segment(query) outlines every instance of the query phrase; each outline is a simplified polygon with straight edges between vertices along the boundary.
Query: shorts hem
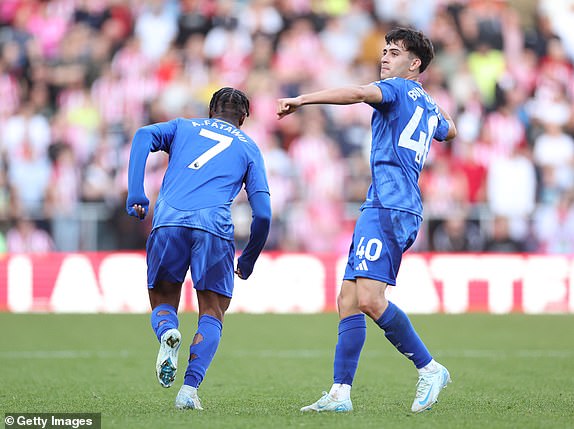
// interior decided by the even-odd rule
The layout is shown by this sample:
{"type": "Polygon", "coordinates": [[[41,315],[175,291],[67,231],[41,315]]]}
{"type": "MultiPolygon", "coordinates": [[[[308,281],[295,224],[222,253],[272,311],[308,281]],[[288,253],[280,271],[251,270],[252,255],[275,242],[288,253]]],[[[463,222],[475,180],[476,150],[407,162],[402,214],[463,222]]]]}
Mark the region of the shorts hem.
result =
{"type": "Polygon", "coordinates": [[[366,278],[379,281],[386,283],[391,286],[396,286],[396,280],[393,280],[379,276],[374,275],[370,275],[366,273],[361,273],[356,275],[350,276],[345,276],[342,280],[347,280],[356,281],[358,277],[359,278],[366,278]]]}
{"type": "Polygon", "coordinates": [[[197,289],[194,285],[193,288],[194,289],[197,291],[203,291],[207,290],[213,292],[231,299],[232,297],[232,293],[230,293],[227,291],[219,290],[212,288],[207,288],[197,289]]]}

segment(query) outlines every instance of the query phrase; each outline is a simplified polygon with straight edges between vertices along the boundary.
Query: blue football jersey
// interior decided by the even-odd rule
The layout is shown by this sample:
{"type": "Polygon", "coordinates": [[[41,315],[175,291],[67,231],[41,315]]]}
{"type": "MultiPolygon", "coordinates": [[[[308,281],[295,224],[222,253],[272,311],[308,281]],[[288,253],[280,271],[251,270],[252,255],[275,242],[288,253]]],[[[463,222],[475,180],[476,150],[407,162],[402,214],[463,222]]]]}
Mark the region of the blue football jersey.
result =
{"type": "Polygon", "coordinates": [[[205,230],[227,239],[233,240],[233,225],[231,217],[231,204],[244,185],[248,196],[258,192],[269,192],[263,157],[258,147],[246,134],[231,124],[222,120],[206,118],[190,119],[179,118],[171,121],[150,125],[153,136],[150,152],[163,151],[169,153],[169,162],[154,210],[153,229],[162,226],[186,226],[205,230]]]}
{"type": "Polygon", "coordinates": [[[422,216],[422,202],[418,183],[419,177],[431,145],[432,139],[444,140],[448,134],[449,124],[440,113],[436,104],[418,82],[401,78],[390,78],[372,83],[382,91],[382,102],[370,105],[374,108],[371,121],[372,137],[370,158],[372,181],[363,207],[378,207],[401,210],[422,216]]]}

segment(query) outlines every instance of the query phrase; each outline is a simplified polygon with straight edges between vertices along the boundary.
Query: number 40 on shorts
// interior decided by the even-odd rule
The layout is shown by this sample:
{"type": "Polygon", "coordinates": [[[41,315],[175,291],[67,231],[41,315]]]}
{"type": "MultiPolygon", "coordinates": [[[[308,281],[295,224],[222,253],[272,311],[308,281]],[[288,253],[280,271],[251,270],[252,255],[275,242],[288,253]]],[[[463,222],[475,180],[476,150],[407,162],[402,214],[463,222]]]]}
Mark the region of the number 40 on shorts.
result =
{"type": "Polygon", "coordinates": [[[383,245],[381,241],[377,238],[372,238],[368,240],[365,245],[365,238],[363,235],[360,239],[356,252],[356,256],[361,259],[364,258],[370,261],[376,261],[380,256],[382,251],[383,245]]]}

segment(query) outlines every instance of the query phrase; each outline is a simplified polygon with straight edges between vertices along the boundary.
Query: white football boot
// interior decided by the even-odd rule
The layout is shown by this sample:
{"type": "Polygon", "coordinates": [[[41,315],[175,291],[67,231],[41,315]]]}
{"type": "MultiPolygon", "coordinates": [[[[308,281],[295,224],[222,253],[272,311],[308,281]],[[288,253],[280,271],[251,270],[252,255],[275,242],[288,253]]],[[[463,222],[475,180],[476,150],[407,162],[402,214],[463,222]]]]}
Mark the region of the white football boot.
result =
{"type": "Polygon", "coordinates": [[[429,372],[421,372],[419,376],[415,398],[411,408],[412,412],[417,413],[427,410],[430,410],[433,404],[437,403],[439,394],[443,388],[447,387],[447,385],[451,380],[448,370],[443,366],[435,362],[436,370],[429,372]]]}
{"type": "Polygon", "coordinates": [[[180,410],[187,409],[192,409],[203,410],[200,399],[197,394],[197,388],[190,386],[186,385],[182,385],[182,386],[176,397],[175,403],[175,407],[180,410]]]}
{"type": "Polygon", "coordinates": [[[327,392],[323,392],[323,396],[319,400],[312,404],[304,407],[299,410],[302,412],[314,411],[319,412],[324,412],[328,411],[333,412],[349,412],[353,410],[351,399],[337,400],[334,398],[327,392]]]}
{"type": "Polygon", "coordinates": [[[171,387],[175,379],[177,370],[178,358],[178,353],[181,343],[181,334],[177,329],[173,328],[165,332],[161,337],[160,346],[156,362],[156,372],[158,380],[161,386],[166,388],[171,387]]]}

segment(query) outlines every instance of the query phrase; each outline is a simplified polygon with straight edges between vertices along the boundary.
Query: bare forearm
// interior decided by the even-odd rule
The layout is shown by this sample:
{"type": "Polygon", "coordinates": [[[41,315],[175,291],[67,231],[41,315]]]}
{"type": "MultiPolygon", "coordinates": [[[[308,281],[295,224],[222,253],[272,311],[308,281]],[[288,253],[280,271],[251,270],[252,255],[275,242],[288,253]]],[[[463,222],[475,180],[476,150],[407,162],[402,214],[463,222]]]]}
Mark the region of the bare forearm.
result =
{"type": "Polygon", "coordinates": [[[373,85],[358,86],[358,85],[330,89],[299,95],[299,97],[278,99],[277,116],[281,118],[293,112],[303,105],[314,104],[331,104],[340,105],[353,104],[362,102],[371,103],[379,103],[382,99],[382,94],[379,88],[373,85]]]}
{"type": "Polygon", "coordinates": [[[366,101],[367,97],[367,91],[361,86],[346,86],[348,87],[343,87],[328,89],[301,95],[297,97],[300,101],[301,105],[314,104],[336,104],[341,105],[358,103],[366,101]]]}

